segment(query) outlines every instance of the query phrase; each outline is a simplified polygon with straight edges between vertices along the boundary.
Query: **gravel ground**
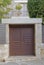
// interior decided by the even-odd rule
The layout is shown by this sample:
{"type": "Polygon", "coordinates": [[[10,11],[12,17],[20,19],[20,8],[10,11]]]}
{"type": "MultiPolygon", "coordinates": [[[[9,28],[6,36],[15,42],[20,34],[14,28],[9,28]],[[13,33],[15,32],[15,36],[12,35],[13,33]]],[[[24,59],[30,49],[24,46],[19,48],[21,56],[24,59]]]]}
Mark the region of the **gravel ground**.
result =
{"type": "Polygon", "coordinates": [[[32,60],[25,62],[21,62],[17,63],[13,62],[9,62],[1,63],[0,61],[0,65],[44,65],[44,59],[40,59],[42,60],[34,60],[30,61],[32,60]]]}

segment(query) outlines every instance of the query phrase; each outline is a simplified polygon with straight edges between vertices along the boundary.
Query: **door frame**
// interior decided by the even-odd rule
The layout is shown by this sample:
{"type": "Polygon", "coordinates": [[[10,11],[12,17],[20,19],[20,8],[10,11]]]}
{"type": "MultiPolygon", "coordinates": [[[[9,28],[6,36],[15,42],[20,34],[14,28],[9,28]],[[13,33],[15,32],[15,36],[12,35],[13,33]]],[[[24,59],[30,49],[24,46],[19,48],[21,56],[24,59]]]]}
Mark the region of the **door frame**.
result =
{"type": "MultiPolygon", "coordinates": [[[[35,42],[35,56],[33,57],[41,58],[41,50],[42,38],[42,34],[41,36],[42,32],[42,24],[39,24],[38,23],[34,24],[35,33],[34,31],[35,35],[35,40],[34,38],[35,42]]],[[[7,45],[6,43],[7,49],[7,53],[6,51],[7,56],[6,54],[7,58],[9,57],[9,25],[11,25],[11,22],[10,24],[6,24],[6,41],[7,45]]],[[[30,58],[30,57],[31,56],[27,57],[30,58]]],[[[12,25],[13,25],[13,24],[12,23],[12,25]]],[[[30,24],[29,23],[29,25],[30,25],[30,24]]]]}
{"type": "MultiPolygon", "coordinates": [[[[35,25],[34,24],[9,24],[9,30],[10,30],[10,26],[12,26],[15,25],[16,26],[17,25],[18,26],[18,25],[24,25],[25,26],[28,25],[28,26],[30,25],[33,26],[33,30],[34,30],[34,53],[35,55],[34,56],[36,56],[36,53],[35,53],[35,25]]],[[[10,43],[10,37],[9,37],[9,43],[10,43]]],[[[10,31],[9,31],[9,34],[10,34],[10,31]]],[[[10,48],[9,48],[9,51],[10,51],[10,48]]],[[[9,56],[10,56],[10,53],[9,53],[9,56]]],[[[17,27],[18,28],[18,27],[17,27]]],[[[10,35],[9,35],[10,36],[10,35]]],[[[30,56],[30,55],[29,55],[30,56]]],[[[33,56],[33,55],[32,56],[33,56]]]]}

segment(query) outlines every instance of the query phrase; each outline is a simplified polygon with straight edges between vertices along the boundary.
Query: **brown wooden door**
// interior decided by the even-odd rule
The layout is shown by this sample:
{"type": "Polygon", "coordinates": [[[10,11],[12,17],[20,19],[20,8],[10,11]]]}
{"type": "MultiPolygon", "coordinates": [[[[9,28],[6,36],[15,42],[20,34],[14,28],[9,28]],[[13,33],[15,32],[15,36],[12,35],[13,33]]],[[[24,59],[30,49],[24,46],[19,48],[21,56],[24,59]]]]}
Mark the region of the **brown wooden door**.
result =
{"type": "Polygon", "coordinates": [[[35,54],[34,51],[34,25],[10,25],[10,43],[9,48],[10,46],[10,50],[9,53],[10,51],[10,56],[19,55],[34,55],[35,54]]]}

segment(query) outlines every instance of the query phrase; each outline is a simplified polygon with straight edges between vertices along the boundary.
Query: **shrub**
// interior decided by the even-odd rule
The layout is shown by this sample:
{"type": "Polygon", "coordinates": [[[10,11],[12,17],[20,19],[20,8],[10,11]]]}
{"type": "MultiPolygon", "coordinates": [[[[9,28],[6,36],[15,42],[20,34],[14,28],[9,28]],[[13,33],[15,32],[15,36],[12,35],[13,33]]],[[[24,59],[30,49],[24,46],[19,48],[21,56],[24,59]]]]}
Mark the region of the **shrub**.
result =
{"type": "Polygon", "coordinates": [[[27,6],[29,15],[31,18],[41,18],[41,16],[44,20],[44,0],[28,0],[27,6]]]}

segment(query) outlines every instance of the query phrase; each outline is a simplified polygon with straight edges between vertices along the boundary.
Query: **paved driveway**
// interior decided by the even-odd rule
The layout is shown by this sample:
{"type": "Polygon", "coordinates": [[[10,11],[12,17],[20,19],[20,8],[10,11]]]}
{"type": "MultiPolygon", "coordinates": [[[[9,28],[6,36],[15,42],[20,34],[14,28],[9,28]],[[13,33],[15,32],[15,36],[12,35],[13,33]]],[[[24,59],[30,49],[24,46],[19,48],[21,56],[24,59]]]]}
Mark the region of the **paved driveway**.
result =
{"type": "Polygon", "coordinates": [[[32,60],[25,62],[20,62],[18,63],[12,62],[0,63],[0,65],[44,65],[44,59],[40,60],[34,60],[30,61],[32,60]]]}

